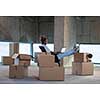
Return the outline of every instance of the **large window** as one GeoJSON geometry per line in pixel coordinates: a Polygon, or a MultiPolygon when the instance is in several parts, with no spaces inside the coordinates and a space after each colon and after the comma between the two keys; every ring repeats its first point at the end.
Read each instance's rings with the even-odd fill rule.
{"type": "MultiPolygon", "coordinates": [[[[34,57],[37,56],[38,53],[42,51],[40,50],[39,45],[42,45],[40,44],[33,44],[33,52],[34,50],[33,55],[34,57]]],[[[54,44],[47,44],[48,48],[52,51],[54,51],[54,44]]]]}
{"type": "MultiPolygon", "coordinates": [[[[94,54],[93,55],[92,62],[95,63],[100,63],[100,45],[98,44],[80,44],[80,52],[85,52],[94,54]]],[[[2,60],[2,56],[9,56],[9,42],[0,42],[0,63],[2,60]]],[[[31,55],[31,51],[30,44],[28,43],[19,43],[19,53],[23,54],[27,54],[31,55]]],[[[39,45],[41,44],[33,44],[33,52],[33,56],[36,56],[34,54],[42,51],[39,49],[39,45]]],[[[47,44],[47,46],[51,49],[49,50],[54,51],[54,44],[47,44]]]]}
{"type": "MultiPolygon", "coordinates": [[[[34,53],[35,52],[41,52],[40,48],[39,50],[39,45],[42,45],[40,44],[33,44],[34,53]]],[[[47,44],[47,47],[52,51],[54,51],[54,44],[47,44]]]]}
{"type": "MultiPolygon", "coordinates": [[[[34,57],[35,57],[37,53],[41,52],[40,47],[39,49],[39,45],[42,45],[40,44],[33,44],[33,47],[31,47],[32,45],[28,43],[20,43],[19,46],[19,53],[24,54],[28,54],[33,56],[34,57]],[[32,51],[33,49],[33,53],[32,51]],[[32,53],[34,54],[31,54],[32,53]]],[[[47,44],[48,48],[52,51],[54,51],[54,44],[47,44]]],[[[31,61],[31,64],[35,62],[33,61],[31,61]]]]}
{"type": "Polygon", "coordinates": [[[95,63],[100,63],[100,45],[96,44],[97,45],[93,44],[80,44],[80,52],[85,52],[93,54],[92,62],[95,63]]]}
{"type": "Polygon", "coordinates": [[[19,53],[22,54],[29,54],[30,56],[30,44],[28,43],[19,43],[19,53]]]}
{"type": "Polygon", "coordinates": [[[0,42],[0,62],[2,62],[2,56],[9,56],[9,42],[0,42]]]}
{"type": "MultiPolygon", "coordinates": [[[[41,44],[33,44],[33,48],[32,48],[30,43],[19,43],[19,53],[22,54],[27,54],[31,55],[32,51],[31,53],[31,47],[33,51],[33,57],[36,55],[34,54],[42,51],[39,49],[39,45],[41,44]]],[[[9,43],[11,42],[0,42],[0,62],[2,62],[2,56],[9,56],[9,43]]],[[[47,45],[51,51],[54,51],[54,44],[47,44],[47,45]]]]}

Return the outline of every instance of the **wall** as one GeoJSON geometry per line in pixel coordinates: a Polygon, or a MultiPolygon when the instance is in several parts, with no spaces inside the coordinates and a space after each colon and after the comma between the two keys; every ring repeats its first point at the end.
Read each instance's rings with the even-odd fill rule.
{"type": "Polygon", "coordinates": [[[45,35],[49,37],[49,42],[53,43],[53,38],[54,28],[53,30],[54,24],[54,18],[49,16],[46,17],[42,16],[41,17],[35,16],[7,16],[3,17],[5,16],[0,16],[0,41],[16,42],[30,42],[34,41],[35,43],[39,42],[39,36],[41,35],[45,35]]]}
{"type": "Polygon", "coordinates": [[[19,33],[19,29],[18,18],[16,17],[1,17],[0,15],[0,41],[18,41],[19,33]]]}
{"type": "Polygon", "coordinates": [[[76,17],[77,31],[77,37],[76,35],[77,39],[77,42],[82,43],[100,43],[100,17],[98,16],[97,18],[96,16],[92,17],[87,17],[83,16],[85,17],[76,17]]]}
{"type": "MultiPolygon", "coordinates": [[[[0,41],[17,42],[28,42],[35,41],[33,42],[38,43],[39,41],[39,36],[41,35],[45,35],[49,38],[49,42],[52,43],[54,42],[54,17],[52,16],[4,16],[0,16],[0,41]]],[[[93,17],[80,16],[70,17],[69,15],[70,19],[69,25],[70,34],[77,32],[76,33],[76,40],[74,41],[81,43],[100,43],[100,27],[99,29],[100,23],[100,17],[93,16],[93,17]]],[[[70,43],[72,41],[71,45],[73,42],[73,40],[69,39],[70,43]]],[[[74,38],[73,35],[71,35],[71,39],[72,37],[74,38]]],[[[59,28],[59,32],[60,30],[62,28],[59,28]]],[[[57,22],[58,24],[59,26],[59,22],[57,22]]],[[[64,16],[59,16],[62,17],[64,16]]]]}

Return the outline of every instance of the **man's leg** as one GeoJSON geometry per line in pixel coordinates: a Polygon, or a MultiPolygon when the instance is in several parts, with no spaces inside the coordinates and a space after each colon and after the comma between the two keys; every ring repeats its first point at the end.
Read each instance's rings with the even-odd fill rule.
{"type": "Polygon", "coordinates": [[[55,54],[55,62],[58,63],[59,67],[60,65],[60,61],[57,56],[57,54],[55,54]]]}
{"type": "Polygon", "coordinates": [[[72,50],[64,52],[65,53],[59,53],[57,56],[59,60],[60,60],[65,57],[68,56],[75,54],[77,51],[74,49],[72,49],[72,50]]]}

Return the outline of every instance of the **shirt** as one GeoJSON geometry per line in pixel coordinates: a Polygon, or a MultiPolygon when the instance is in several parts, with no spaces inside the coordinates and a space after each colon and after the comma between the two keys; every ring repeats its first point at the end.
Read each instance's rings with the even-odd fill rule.
{"type": "Polygon", "coordinates": [[[45,49],[47,53],[48,53],[52,52],[50,50],[46,45],[42,44],[41,47],[42,45],[45,49]]]}

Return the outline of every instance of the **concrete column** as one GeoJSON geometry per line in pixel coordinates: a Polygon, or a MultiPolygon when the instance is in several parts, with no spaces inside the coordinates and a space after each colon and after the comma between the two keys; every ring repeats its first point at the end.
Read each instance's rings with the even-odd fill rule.
{"type": "Polygon", "coordinates": [[[60,51],[63,46],[64,48],[64,17],[60,16],[61,17],[56,16],[58,17],[54,17],[54,50],[56,51],[60,51]]]}
{"type": "MultiPolygon", "coordinates": [[[[68,50],[72,49],[72,48],[76,41],[76,34],[74,33],[76,33],[74,29],[75,29],[74,24],[75,24],[73,18],[74,17],[61,16],[57,16],[56,18],[55,16],[54,25],[54,42],[55,48],[54,46],[55,51],[57,51],[62,50],[60,49],[64,47],[68,50]]],[[[66,67],[68,67],[72,65],[73,56],[68,56],[70,57],[65,57],[63,60],[63,65],[66,67]]]]}

